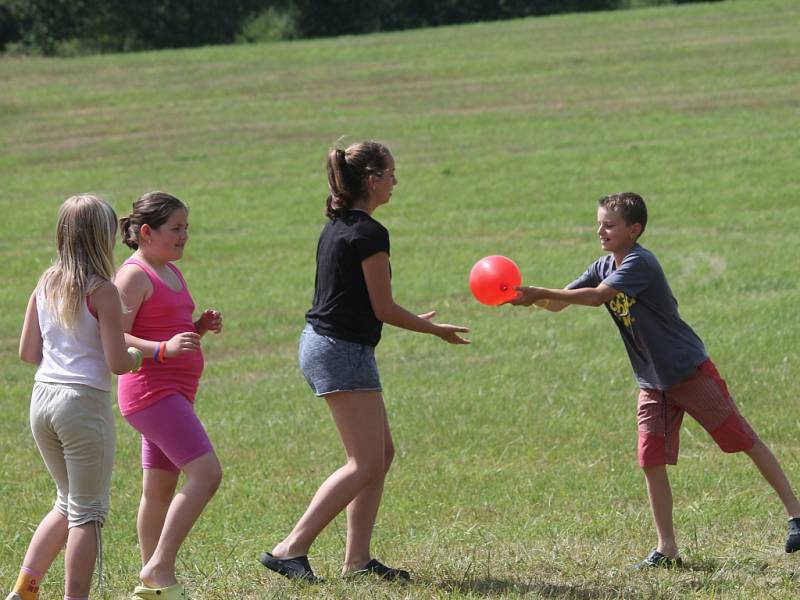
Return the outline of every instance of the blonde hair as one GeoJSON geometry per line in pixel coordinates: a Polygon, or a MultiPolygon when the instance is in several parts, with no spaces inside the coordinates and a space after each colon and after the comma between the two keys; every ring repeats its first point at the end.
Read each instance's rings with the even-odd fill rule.
{"type": "Polygon", "coordinates": [[[115,272],[113,254],[117,223],[116,214],[110,205],[97,196],[84,194],[69,197],[59,209],[56,231],[57,256],[53,265],[42,274],[38,286],[48,310],[59,325],[68,329],[73,328],[85,298],[104,283],[112,280],[115,272]]]}

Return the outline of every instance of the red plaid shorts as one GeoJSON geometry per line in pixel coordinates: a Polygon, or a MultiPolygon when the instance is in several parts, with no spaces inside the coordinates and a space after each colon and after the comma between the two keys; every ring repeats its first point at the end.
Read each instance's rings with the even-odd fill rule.
{"type": "Polygon", "coordinates": [[[684,412],[689,413],[711,436],[724,452],[732,453],[751,449],[758,440],[758,436],[739,412],[713,362],[709,359],[700,365],[695,373],[687,379],[666,390],[641,389],[638,399],[637,419],[638,425],[638,460],[641,467],[676,464],[679,451],[679,434],[684,412]]]}

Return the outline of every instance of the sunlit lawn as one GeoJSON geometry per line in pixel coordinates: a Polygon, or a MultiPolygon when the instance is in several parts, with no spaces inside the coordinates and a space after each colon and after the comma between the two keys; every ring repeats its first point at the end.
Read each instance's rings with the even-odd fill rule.
{"type": "MultiPolygon", "coordinates": [[[[795,598],[800,572],[799,557],[782,554],[785,524],[780,503],[744,456],[724,456],[693,421],[684,427],[680,465],[671,471],[680,539],[686,570],[638,574],[628,568],[656,544],[642,477],[635,460],[635,385],[617,331],[603,309],[573,308],[559,315],[521,309],[483,307],[470,298],[465,278],[475,260],[487,254],[507,254],[521,266],[526,282],[562,287],[601,253],[593,231],[597,197],[632,189],[647,198],[651,221],[642,242],[661,258],[685,318],[702,337],[743,411],[795,481],[800,478],[798,385],[797,232],[800,227],[797,132],[800,97],[800,6],[790,0],[740,2],[578,15],[328,40],[58,60],[0,59],[0,258],[4,283],[0,291],[0,482],[0,589],[10,589],[33,529],[54,501],[54,490],[27,428],[27,406],[34,370],[16,360],[16,345],[27,296],[53,255],[52,233],[58,203],[75,192],[103,193],[123,215],[140,192],[165,188],[190,204],[191,240],[181,265],[198,305],[219,308],[225,315],[225,332],[204,342],[207,364],[197,404],[225,468],[225,483],[185,545],[178,573],[193,598],[795,598]],[[394,295],[401,304],[419,312],[437,309],[440,320],[471,325],[471,347],[456,347],[389,327],[377,352],[397,451],[375,535],[374,555],[415,572],[410,586],[338,582],[345,528],[340,517],[312,547],[311,562],[329,582],[315,588],[293,585],[265,572],[256,557],[286,534],[321,481],[342,462],[343,452],[323,401],[313,398],[296,367],[296,341],[313,292],[314,250],[323,219],[325,151],[341,136],[384,140],[395,153],[399,183],[391,203],[375,214],[391,231],[394,295]]],[[[105,531],[105,598],[124,598],[137,582],[136,511],[141,476],[137,435],[120,419],[111,516],[105,531]]],[[[63,566],[60,558],[45,579],[43,600],[63,595],[63,566]]]]}

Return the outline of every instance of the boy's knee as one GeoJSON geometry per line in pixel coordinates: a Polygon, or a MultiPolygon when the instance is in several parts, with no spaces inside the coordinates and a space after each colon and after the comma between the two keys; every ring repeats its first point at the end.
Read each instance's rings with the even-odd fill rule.
{"type": "Polygon", "coordinates": [[[664,463],[656,464],[640,465],[645,475],[652,474],[656,474],[666,470],[667,465],[664,463]]]}

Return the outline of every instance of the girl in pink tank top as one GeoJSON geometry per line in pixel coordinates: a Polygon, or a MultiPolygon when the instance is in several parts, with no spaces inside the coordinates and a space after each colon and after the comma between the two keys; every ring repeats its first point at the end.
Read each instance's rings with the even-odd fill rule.
{"type": "MultiPolygon", "coordinates": [[[[204,364],[202,351],[198,344],[195,351],[181,353],[161,362],[146,360],[139,372],[120,378],[118,396],[120,410],[123,416],[128,416],[152,405],[166,396],[177,393],[193,403],[204,364]]],[[[144,272],[149,281],[151,295],[141,303],[129,331],[130,335],[145,340],[169,340],[186,332],[195,332],[196,328],[192,318],[195,306],[181,273],[172,263],[165,263],[179,284],[179,290],[174,291],[146,262],[134,256],[124,262],[123,266],[132,265],[144,272]]],[[[148,357],[156,355],[154,350],[148,357]]],[[[145,280],[137,273],[139,279],[145,280]]]]}
{"type": "Polygon", "coordinates": [[[142,351],[146,357],[140,372],[119,378],[118,399],[122,415],[142,436],[143,493],[138,515],[139,542],[143,566],[139,575],[142,584],[135,587],[133,598],[147,599],[159,594],[180,597],[184,590],[177,581],[175,571],[178,549],[221,482],[221,467],[205,429],[194,411],[194,401],[204,363],[201,347],[201,337],[209,331],[220,333],[223,319],[216,310],[205,310],[197,320],[192,320],[195,306],[182,275],[173,262],[181,258],[188,236],[188,209],[178,198],[160,191],[143,194],[134,204],[132,214],[120,220],[123,242],[137,252],[120,267],[116,280],[127,310],[123,318],[127,342],[142,351]],[[174,494],[180,472],[187,476],[180,494],[174,494]]]}

